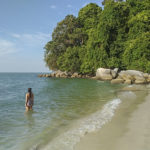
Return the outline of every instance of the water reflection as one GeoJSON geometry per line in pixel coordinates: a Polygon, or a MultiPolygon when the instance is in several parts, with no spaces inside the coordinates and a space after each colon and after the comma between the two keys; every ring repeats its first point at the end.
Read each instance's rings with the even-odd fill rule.
{"type": "Polygon", "coordinates": [[[23,114],[25,114],[25,116],[27,123],[28,127],[32,129],[34,127],[35,123],[35,121],[33,115],[35,112],[32,110],[28,111],[27,111],[23,114]]]}

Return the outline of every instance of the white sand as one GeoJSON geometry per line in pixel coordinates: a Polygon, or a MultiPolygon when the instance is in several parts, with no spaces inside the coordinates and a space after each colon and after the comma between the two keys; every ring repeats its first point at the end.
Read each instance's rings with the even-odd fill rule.
{"type": "Polygon", "coordinates": [[[100,130],[93,133],[90,133],[83,137],[79,143],[75,146],[75,150],[150,150],[150,95],[149,93],[146,97],[146,93],[142,91],[134,92],[128,91],[130,92],[123,92],[118,95],[118,97],[119,97],[123,100],[122,103],[116,112],[116,113],[112,120],[103,127],[100,130]]]}

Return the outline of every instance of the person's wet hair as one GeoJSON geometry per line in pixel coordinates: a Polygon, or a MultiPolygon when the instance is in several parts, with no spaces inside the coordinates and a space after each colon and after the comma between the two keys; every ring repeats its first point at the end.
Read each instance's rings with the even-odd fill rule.
{"type": "Polygon", "coordinates": [[[28,88],[29,95],[31,98],[32,94],[32,88],[28,88]]]}

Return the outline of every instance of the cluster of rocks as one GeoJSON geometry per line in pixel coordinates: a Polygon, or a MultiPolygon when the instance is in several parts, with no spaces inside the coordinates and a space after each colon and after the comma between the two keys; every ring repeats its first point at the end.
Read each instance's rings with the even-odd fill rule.
{"type": "Polygon", "coordinates": [[[112,82],[110,83],[121,83],[132,84],[136,83],[134,84],[139,84],[150,83],[150,74],[141,72],[142,71],[131,70],[119,71],[119,69],[118,68],[112,69],[114,70],[110,69],[101,68],[97,69],[96,75],[96,79],[103,80],[108,80],[112,82]]]}
{"type": "Polygon", "coordinates": [[[50,77],[63,78],[89,78],[92,76],[87,75],[83,75],[76,72],[75,73],[67,72],[65,70],[65,72],[58,70],[59,71],[55,71],[49,74],[41,74],[37,76],[40,77],[50,77]]]}
{"type": "Polygon", "coordinates": [[[119,71],[119,69],[118,68],[112,69],[98,68],[96,72],[96,76],[83,75],[76,72],[75,73],[67,72],[63,72],[59,70],[57,71],[55,71],[49,74],[41,74],[37,76],[42,77],[48,77],[65,78],[90,78],[100,80],[107,80],[111,82],[112,83],[118,83],[135,84],[139,84],[150,83],[150,74],[141,72],[142,71],[131,70],[127,70],[119,71]]]}

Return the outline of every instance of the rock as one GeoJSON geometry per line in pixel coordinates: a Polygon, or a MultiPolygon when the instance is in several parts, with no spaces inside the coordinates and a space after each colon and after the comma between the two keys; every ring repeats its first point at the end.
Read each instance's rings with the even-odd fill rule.
{"type": "Polygon", "coordinates": [[[118,70],[120,69],[116,68],[113,70],[117,73],[120,71],[118,70]]]}
{"type": "Polygon", "coordinates": [[[117,72],[113,70],[111,70],[111,74],[113,79],[117,77],[117,72]]]}
{"type": "Polygon", "coordinates": [[[82,75],[82,78],[86,78],[86,75],[82,75]]]}
{"type": "Polygon", "coordinates": [[[146,78],[146,80],[149,76],[149,74],[147,73],[143,73],[144,78],[146,78]]]}
{"type": "Polygon", "coordinates": [[[54,72],[52,72],[51,75],[51,77],[55,77],[56,73],[54,72]]]}
{"type": "Polygon", "coordinates": [[[58,78],[60,77],[60,74],[58,73],[56,73],[55,77],[58,78]]]}
{"type": "Polygon", "coordinates": [[[38,77],[43,77],[43,75],[41,74],[39,74],[38,77]]]}
{"type": "Polygon", "coordinates": [[[93,77],[90,78],[96,80],[97,80],[97,77],[95,76],[93,77]]]}
{"type": "Polygon", "coordinates": [[[50,75],[48,74],[46,74],[45,77],[50,77],[50,75]]]}
{"type": "Polygon", "coordinates": [[[117,79],[119,78],[115,79],[112,79],[111,82],[113,84],[124,83],[124,80],[122,79],[117,79]]]}
{"type": "Polygon", "coordinates": [[[125,80],[132,80],[130,81],[139,80],[144,80],[145,79],[142,72],[134,70],[125,70],[127,71],[122,71],[119,73],[119,77],[125,80]]]}
{"type": "Polygon", "coordinates": [[[70,72],[66,72],[68,77],[71,77],[72,75],[72,73],[70,72]]]}
{"type": "Polygon", "coordinates": [[[79,74],[76,72],[72,74],[71,78],[78,78],[79,74]]]}
{"type": "Polygon", "coordinates": [[[136,84],[142,84],[146,83],[146,79],[138,79],[133,82],[136,84]]]}
{"type": "Polygon", "coordinates": [[[150,74],[146,80],[149,84],[150,82],[150,74]]]}
{"type": "Polygon", "coordinates": [[[111,69],[99,68],[98,70],[97,68],[96,76],[98,79],[103,80],[112,80],[112,78],[113,78],[111,73],[111,69]]]}
{"type": "Polygon", "coordinates": [[[46,73],[45,75],[44,73],[42,77],[46,77],[46,73]]]}
{"type": "Polygon", "coordinates": [[[78,75],[78,78],[82,78],[82,75],[78,75]]]}
{"type": "Polygon", "coordinates": [[[90,78],[90,76],[88,75],[86,75],[86,78],[90,78]]]}
{"type": "Polygon", "coordinates": [[[67,72],[62,72],[60,75],[60,77],[65,78],[67,78],[68,77],[66,73],[67,72]]]}
{"type": "Polygon", "coordinates": [[[63,72],[59,70],[57,71],[55,71],[52,75],[53,77],[62,78],[67,78],[68,76],[67,72],[63,72]]]}
{"type": "Polygon", "coordinates": [[[132,81],[130,80],[125,80],[125,82],[123,83],[128,84],[132,84],[132,81]]]}

